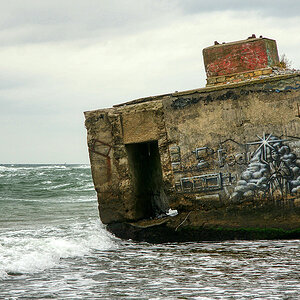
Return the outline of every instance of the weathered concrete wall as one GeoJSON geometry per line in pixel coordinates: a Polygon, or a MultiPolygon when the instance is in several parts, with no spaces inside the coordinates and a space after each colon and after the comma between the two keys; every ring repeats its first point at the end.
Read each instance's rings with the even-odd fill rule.
{"type": "Polygon", "coordinates": [[[206,202],[221,206],[224,203],[238,202],[247,199],[258,201],[269,199],[271,201],[278,199],[299,205],[300,181],[300,119],[297,115],[297,108],[299,104],[300,84],[299,76],[279,80],[260,82],[233,88],[225,88],[215,91],[190,94],[180,92],[176,99],[172,98],[164,102],[165,108],[165,121],[170,143],[171,158],[175,184],[175,189],[181,202],[198,201],[199,205],[206,202]]]}
{"type": "Polygon", "coordinates": [[[168,151],[168,142],[165,129],[162,100],[153,102],[148,102],[135,105],[135,106],[115,108],[104,110],[98,110],[85,113],[86,121],[86,127],[88,131],[88,141],[93,180],[98,195],[100,216],[104,224],[105,223],[117,222],[129,220],[136,220],[144,217],[143,209],[136,198],[135,193],[135,187],[133,183],[133,176],[129,166],[128,155],[126,151],[126,144],[139,143],[151,141],[158,141],[163,177],[167,179],[170,175],[170,165],[168,151]]]}
{"type": "Polygon", "coordinates": [[[93,179],[98,196],[100,216],[103,222],[107,224],[137,221],[146,218],[143,202],[138,198],[133,174],[128,157],[129,144],[157,141],[162,171],[163,189],[168,199],[170,207],[179,211],[178,219],[168,222],[169,226],[176,228],[184,221],[185,226],[202,226],[204,222],[213,226],[243,226],[247,223],[254,227],[283,225],[287,228],[300,228],[300,218],[298,212],[300,205],[300,118],[297,113],[300,102],[300,74],[286,76],[280,76],[251,82],[221,86],[165,95],[153,98],[144,98],[125,105],[105,110],[98,110],[85,113],[93,179]],[[283,217],[278,221],[271,212],[279,210],[288,209],[290,213],[289,218],[283,217]],[[256,217],[255,207],[260,207],[261,211],[256,217]],[[228,213],[228,209],[233,207],[233,212],[228,213]],[[266,222],[266,211],[270,212],[266,222]]]}

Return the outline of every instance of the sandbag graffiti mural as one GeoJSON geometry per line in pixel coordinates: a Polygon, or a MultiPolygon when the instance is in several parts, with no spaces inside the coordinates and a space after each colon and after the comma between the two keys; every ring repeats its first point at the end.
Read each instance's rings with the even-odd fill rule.
{"type": "Polygon", "coordinates": [[[280,139],[270,134],[265,136],[265,134],[260,138],[260,142],[250,143],[260,145],[255,152],[247,168],[241,175],[241,179],[238,181],[231,198],[247,197],[259,195],[262,196],[277,196],[282,197],[288,194],[297,193],[300,189],[300,168],[297,162],[297,158],[296,154],[292,152],[289,146],[283,143],[289,141],[286,139],[280,139]]]}

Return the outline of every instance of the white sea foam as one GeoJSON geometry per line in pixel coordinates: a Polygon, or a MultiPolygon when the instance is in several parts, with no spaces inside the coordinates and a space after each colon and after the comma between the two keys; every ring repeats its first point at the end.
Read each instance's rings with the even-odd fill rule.
{"type": "Polygon", "coordinates": [[[91,167],[88,165],[62,165],[56,164],[58,165],[53,164],[51,165],[0,165],[0,171],[7,171],[14,172],[22,170],[41,170],[64,169],[73,168],[78,169],[86,169],[91,167]]]}
{"type": "Polygon", "coordinates": [[[70,186],[70,183],[62,183],[64,184],[60,184],[54,185],[50,187],[46,187],[45,189],[53,190],[58,189],[65,187],[70,186]]]}
{"type": "Polygon", "coordinates": [[[4,166],[0,166],[0,172],[5,172],[9,171],[12,172],[16,172],[19,168],[4,166]]]}
{"type": "Polygon", "coordinates": [[[0,279],[5,279],[11,274],[30,274],[42,271],[51,268],[60,264],[62,258],[76,257],[80,257],[91,254],[95,250],[108,250],[116,247],[116,243],[114,242],[112,237],[104,228],[102,224],[97,220],[93,220],[88,223],[83,223],[73,224],[67,228],[61,228],[57,227],[49,228],[44,228],[40,230],[21,230],[10,235],[6,233],[0,236],[0,279]]]}
{"type": "Polygon", "coordinates": [[[91,166],[88,164],[81,164],[83,165],[78,165],[72,166],[72,168],[79,169],[90,169],[91,166]]]}
{"type": "Polygon", "coordinates": [[[38,169],[67,169],[68,166],[64,165],[43,165],[41,166],[36,166],[33,168],[38,169]]]}
{"type": "Polygon", "coordinates": [[[49,181],[44,181],[40,183],[37,184],[51,184],[53,182],[51,181],[47,180],[49,181]]]}

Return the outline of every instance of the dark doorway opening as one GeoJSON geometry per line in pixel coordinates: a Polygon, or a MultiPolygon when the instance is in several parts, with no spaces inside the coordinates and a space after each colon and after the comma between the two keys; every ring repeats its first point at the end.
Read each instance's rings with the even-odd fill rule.
{"type": "Polygon", "coordinates": [[[162,171],[158,145],[158,141],[152,141],[150,142],[131,144],[127,144],[126,148],[128,156],[129,164],[133,182],[136,201],[136,214],[142,218],[158,217],[158,215],[165,214],[169,207],[167,199],[163,188],[162,171]]]}

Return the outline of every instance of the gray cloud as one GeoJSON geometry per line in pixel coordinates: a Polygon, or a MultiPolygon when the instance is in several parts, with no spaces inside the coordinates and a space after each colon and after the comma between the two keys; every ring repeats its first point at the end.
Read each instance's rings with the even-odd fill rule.
{"type": "Polygon", "coordinates": [[[82,0],[47,1],[33,0],[20,1],[16,0],[0,1],[0,27],[3,35],[2,40],[2,45],[5,43],[30,43],[80,39],[84,39],[93,37],[97,39],[109,38],[109,37],[126,33],[139,31],[149,27],[153,28],[161,25],[168,20],[168,16],[176,16],[176,8],[167,1],[155,1],[145,0],[141,1],[129,0],[118,1],[114,0],[105,1],[91,0],[82,1],[82,0]]]}
{"type": "Polygon", "coordinates": [[[286,54],[296,68],[300,68],[299,37],[298,31],[300,24],[298,1],[223,1],[162,0],[158,1],[142,0],[48,0],[0,0],[0,130],[1,142],[0,153],[1,163],[31,162],[35,163],[68,162],[88,162],[83,115],[83,111],[106,107],[140,97],[201,87],[205,86],[205,75],[201,51],[215,40],[224,41],[232,41],[245,38],[254,32],[277,40],[280,52],[286,54]]]}
{"type": "Polygon", "coordinates": [[[159,27],[181,18],[196,14],[204,14],[222,11],[252,12],[265,17],[275,16],[281,18],[299,16],[300,2],[296,0],[283,1],[279,0],[251,1],[229,0],[213,0],[209,1],[189,0],[182,1],[178,0],[171,1],[165,0],[155,1],[145,0],[141,1],[131,0],[106,0],[102,1],[94,0],[67,0],[61,1],[55,0],[51,1],[29,0],[24,1],[16,0],[0,1],[0,45],[31,43],[43,43],[51,41],[58,41],[86,39],[93,38],[97,40],[109,39],[118,35],[132,34],[140,31],[159,27]]]}
{"type": "Polygon", "coordinates": [[[236,0],[212,0],[208,1],[186,0],[184,1],[176,0],[176,4],[186,13],[205,13],[215,11],[253,11],[264,16],[271,17],[269,16],[275,17],[274,16],[282,18],[288,17],[299,16],[300,6],[300,2],[297,0],[288,0],[284,1],[280,0],[263,0],[265,1],[257,0],[246,1],[236,0]]]}

